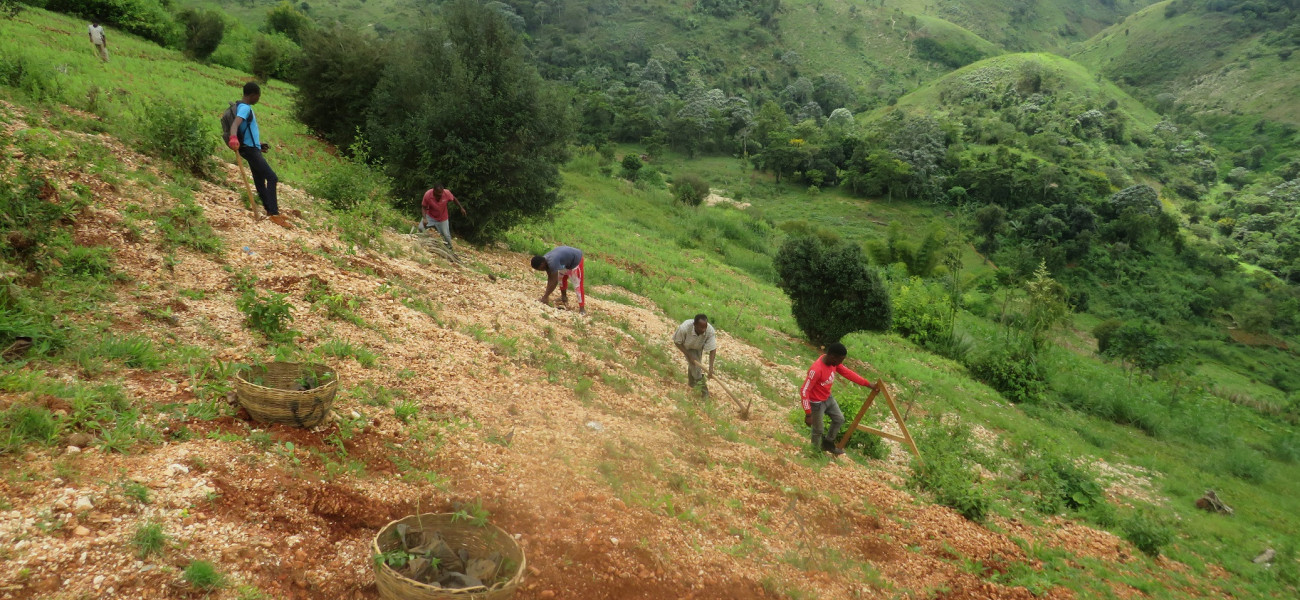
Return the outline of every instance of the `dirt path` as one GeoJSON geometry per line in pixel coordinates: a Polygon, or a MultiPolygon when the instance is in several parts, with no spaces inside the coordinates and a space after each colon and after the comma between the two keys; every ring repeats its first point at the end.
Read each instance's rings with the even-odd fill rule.
{"type": "MultiPolygon", "coordinates": [[[[924,596],[933,592],[944,598],[1031,598],[1027,589],[990,583],[987,576],[1028,560],[1011,538],[965,520],[951,510],[922,503],[898,485],[903,465],[839,463],[820,468],[797,459],[802,433],[787,425],[785,398],[756,401],[752,420],[739,421],[724,400],[707,406],[684,394],[684,372],[667,339],[674,324],[652,308],[589,299],[589,318],[536,303],[543,284],[521,255],[498,249],[457,249],[473,269],[453,268],[401,235],[389,235],[390,255],[343,247],[317,204],[297,190],[283,190],[281,204],[307,214],[296,232],[249,221],[236,189],[203,183],[194,195],[225,243],[218,257],[178,249],[173,267],[158,248],[156,231],[133,232],[123,220],[129,204],[170,204],[159,190],[74,172],[62,177],[90,186],[95,201],[75,226],[79,243],[111,246],[126,281],[117,285],[117,300],[104,307],[116,331],[145,334],[161,345],[209,347],[222,361],[265,355],[263,339],[241,327],[232,272],[256,273],[259,289],[288,293],[304,349],[342,339],[381,357],[371,369],[349,358],[330,358],[342,381],[336,411],[363,416],[350,439],[334,424],[309,432],[227,416],[211,421],[155,418],[167,441],[120,455],[89,447],[71,454],[64,444],[1,457],[0,576],[0,598],[191,598],[177,574],[192,559],[212,560],[228,577],[279,598],[375,598],[369,544],[380,525],[416,510],[447,511],[476,501],[523,544],[531,568],[518,598],[776,598],[795,588],[830,598],[924,596]],[[330,319],[303,298],[314,280],[362,303],[356,311],[366,326],[330,319]],[[166,554],[138,560],[128,540],[141,522],[160,522],[173,540],[166,554]],[[150,489],[148,505],[129,499],[122,490],[132,481],[150,489]],[[151,319],[141,309],[166,307],[176,316],[172,324],[151,319]],[[403,399],[419,406],[405,423],[391,407],[403,399]]],[[[156,372],[126,369],[103,379],[120,378],[134,403],[156,406],[196,401],[185,372],[171,366],[156,372]]],[[[1111,551],[1120,545],[1111,535],[1076,526],[1062,537],[1004,525],[1018,537],[1111,551]]],[[[801,366],[767,363],[758,351],[721,332],[721,352],[757,364],[772,385],[785,385],[801,366]]],[[[152,161],[107,138],[83,135],[78,143],[108,145],[128,165],[151,170],[152,161]]],[[[0,393],[2,406],[41,399],[0,393]]],[[[733,378],[733,391],[752,396],[759,392],[733,378]]],[[[231,587],[210,597],[238,598],[231,587]]]]}

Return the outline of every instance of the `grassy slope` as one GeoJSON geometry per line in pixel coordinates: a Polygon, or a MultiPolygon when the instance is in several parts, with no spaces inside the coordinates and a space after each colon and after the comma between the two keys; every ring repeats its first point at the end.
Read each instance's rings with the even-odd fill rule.
{"type": "Polygon", "coordinates": [[[1021,0],[981,0],[977,2],[965,2],[957,0],[890,0],[887,4],[911,13],[934,16],[961,25],[992,41],[1012,50],[1047,50],[1088,37],[1131,12],[1149,4],[1152,0],[1117,0],[1113,2],[1103,2],[1099,0],[1042,0],[1027,3],[1021,0]],[[1028,4],[1030,8],[1021,15],[1016,14],[1028,4]]]}
{"type": "MultiPolygon", "coordinates": [[[[1189,564],[1196,576],[1206,576],[1204,561],[1220,563],[1241,577],[1224,584],[1248,596],[1279,593],[1249,560],[1260,546],[1281,544],[1282,537],[1300,530],[1300,481],[1293,465],[1265,462],[1272,475],[1259,485],[1223,475],[1222,460],[1213,446],[1182,434],[1154,440],[1130,429],[1057,408],[1026,411],[1007,405],[985,387],[969,379],[962,368],[894,337],[873,335],[851,338],[856,354],[892,380],[925,385],[916,400],[923,411],[950,410],[1011,437],[1032,435],[1056,438],[1072,455],[1135,463],[1158,471],[1157,488],[1170,497],[1168,510],[1179,515],[1182,537],[1172,546],[1171,555],[1189,564]],[[1232,521],[1190,510],[1189,501],[1211,485],[1239,510],[1232,521]]],[[[812,357],[812,351],[799,341],[783,297],[771,285],[753,280],[711,252],[682,250],[678,242],[681,221],[691,218],[670,206],[663,192],[635,192],[621,182],[579,172],[567,174],[568,203],[551,223],[522,227],[510,235],[516,247],[534,249],[558,242],[572,243],[593,252],[592,283],[612,283],[649,297],[673,318],[684,318],[702,305],[731,331],[763,350],[767,359],[798,368],[812,357]]],[[[119,36],[122,54],[108,69],[116,69],[126,98],[145,96],[206,106],[208,96],[223,97],[225,76],[238,81],[238,73],[201,67],[175,60],[180,57],[119,36]],[[143,68],[158,74],[154,79],[132,75],[143,68]]],[[[1205,579],[1183,583],[1184,575],[1170,580],[1160,564],[1141,557],[1123,566],[1080,560],[1081,569],[1057,565],[1046,577],[1075,588],[1090,597],[1108,593],[1100,580],[1117,576],[1161,597],[1193,597],[1211,594],[1205,579]]],[[[1128,383],[1122,371],[1084,356],[1056,350],[1050,357],[1055,378],[1090,393],[1139,396],[1162,393],[1159,386],[1128,383]]],[[[1264,447],[1280,428],[1244,410],[1201,398],[1182,406],[1186,412],[1219,414],[1222,428],[1206,441],[1241,438],[1253,447],[1264,447]]],[[[52,49],[24,49],[94,79],[98,66],[72,33],[62,33],[52,49]]],[[[6,28],[6,39],[24,39],[21,34],[34,23],[63,32],[75,32],[76,22],[33,11],[6,28]]],[[[286,145],[299,151],[284,160],[300,178],[326,156],[320,147],[296,137],[286,145]]],[[[902,206],[882,215],[872,204],[860,204],[862,219],[925,217],[902,206]]],[[[835,196],[808,202],[798,210],[825,220],[819,202],[842,208],[847,200],[835,196]]],[[[995,335],[992,325],[966,316],[963,325],[982,336],[995,335]]],[[[81,85],[69,78],[65,100],[76,105],[81,85]]],[[[274,127],[294,132],[286,115],[267,111],[278,118],[274,127]]],[[[129,131],[117,112],[106,126],[129,131]]],[[[1008,482],[998,478],[987,485],[1005,491],[1008,482]]],[[[116,111],[128,111],[125,101],[118,100],[116,111]]],[[[786,198],[773,193],[770,207],[786,198]]],[[[999,510],[1014,511],[1014,503],[999,510]]]]}
{"type": "MultiPolygon", "coordinates": [[[[0,20],[0,56],[26,56],[37,75],[52,82],[54,99],[97,116],[96,122],[85,126],[110,133],[130,142],[148,135],[141,126],[143,110],[147,104],[166,102],[191,108],[211,117],[208,122],[214,134],[219,128],[219,117],[230,101],[239,100],[243,83],[252,79],[248,74],[220,67],[204,66],[184,60],[182,54],[110,29],[111,62],[101,64],[85,36],[83,22],[34,10],[28,10],[13,20],[0,20]],[[35,47],[27,41],[41,38],[45,43],[35,47]]],[[[329,164],[333,159],[328,148],[310,136],[305,126],[292,117],[292,86],[273,80],[263,87],[262,100],[256,108],[262,140],[274,147],[267,157],[281,179],[299,186],[307,182],[314,165],[329,164]]],[[[228,160],[233,153],[227,150],[216,155],[228,160]]]]}
{"type": "Polygon", "coordinates": [[[1139,12],[1102,32],[1073,50],[1071,57],[1111,79],[1128,81],[1150,99],[1161,93],[1171,93],[1194,112],[1209,112],[1222,115],[1242,114],[1263,116],[1269,119],[1293,124],[1300,123],[1293,100],[1300,91],[1300,80],[1290,63],[1279,58],[1275,52],[1261,47],[1259,34],[1243,36],[1229,33],[1223,25],[1234,17],[1221,13],[1193,14],[1181,13],[1171,18],[1165,18],[1166,1],[1139,12]]]}

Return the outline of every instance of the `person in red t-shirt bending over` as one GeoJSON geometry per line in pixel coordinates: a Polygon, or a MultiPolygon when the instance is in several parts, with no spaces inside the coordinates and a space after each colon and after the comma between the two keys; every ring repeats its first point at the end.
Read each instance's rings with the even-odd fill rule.
{"type": "Polygon", "coordinates": [[[463,216],[467,216],[465,209],[449,190],[445,189],[441,184],[436,184],[433,188],[427,191],[422,198],[423,216],[419,225],[421,232],[431,227],[440,233],[445,242],[448,250],[452,250],[452,241],[450,233],[448,203],[455,202],[463,216]]]}
{"type": "Polygon", "coordinates": [[[837,373],[857,384],[873,389],[875,386],[842,364],[847,356],[847,350],[842,343],[832,343],[826,347],[826,352],[811,365],[801,389],[801,401],[806,414],[805,424],[812,428],[811,443],[814,448],[828,451],[837,456],[844,454],[843,450],[835,448],[834,441],[845,421],[844,416],[830,392],[837,373]],[[832,419],[830,429],[823,438],[824,416],[828,416],[832,419]]]}

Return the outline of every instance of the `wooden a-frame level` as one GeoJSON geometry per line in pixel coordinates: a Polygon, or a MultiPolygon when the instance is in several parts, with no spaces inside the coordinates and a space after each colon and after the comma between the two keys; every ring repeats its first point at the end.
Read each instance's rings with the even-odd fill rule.
{"type": "Polygon", "coordinates": [[[921,463],[921,458],[918,450],[909,432],[883,379],[880,379],[865,401],[850,425],[836,445],[841,451],[847,444],[853,433],[858,430],[896,441],[906,445],[917,458],[918,463],[921,463]],[[886,403],[902,433],[901,436],[890,433],[868,426],[860,425],[860,422],[878,395],[883,393],[886,403]]]}

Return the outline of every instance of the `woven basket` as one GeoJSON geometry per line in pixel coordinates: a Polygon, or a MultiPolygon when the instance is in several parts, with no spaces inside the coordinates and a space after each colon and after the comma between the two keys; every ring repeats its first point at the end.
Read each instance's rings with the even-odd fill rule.
{"type": "Polygon", "coordinates": [[[336,372],[323,365],[311,363],[305,364],[282,362],[276,362],[261,366],[255,366],[237,373],[235,380],[235,385],[238,401],[258,422],[290,424],[308,428],[316,426],[329,415],[334,397],[338,388],[338,377],[336,372]],[[328,382],[318,387],[303,391],[293,391],[303,379],[321,379],[330,375],[328,382]]]}
{"type": "Polygon", "coordinates": [[[381,598],[388,600],[505,600],[512,598],[526,571],[526,562],[522,549],[511,535],[493,525],[476,526],[467,521],[453,521],[453,515],[448,513],[438,514],[427,513],[392,521],[381,529],[372,543],[372,554],[376,555],[401,548],[401,540],[395,528],[400,524],[408,525],[408,532],[439,532],[452,549],[466,548],[472,556],[482,557],[499,551],[504,566],[514,567],[515,573],[504,583],[488,588],[470,588],[471,591],[458,591],[435,587],[412,580],[399,574],[386,563],[376,561],[375,569],[377,587],[381,598]]]}

